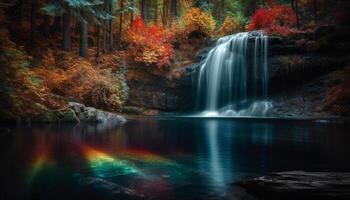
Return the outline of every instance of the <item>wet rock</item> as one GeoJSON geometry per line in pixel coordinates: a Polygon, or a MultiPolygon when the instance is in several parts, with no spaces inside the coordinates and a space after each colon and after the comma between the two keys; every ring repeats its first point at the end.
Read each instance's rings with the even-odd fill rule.
{"type": "Polygon", "coordinates": [[[331,172],[315,172],[293,171],[286,172],[274,173],[270,175],[256,178],[238,183],[236,184],[245,188],[248,193],[252,194],[262,200],[266,199],[271,200],[277,199],[292,200],[298,199],[319,200],[328,200],[332,199],[343,200],[350,199],[350,172],[343,173],[331,172]]]}
{"type": "Polygon", "coordinates": [[[75,123],[84,122],[105,123],[107,122],[121,124],[126,122],[126,120],[123,116],[108,112],[104,111],[91,107],[87,107],[82,104],[75,102],[69,102],[67,109],[59,110],[48,110],[40,114],[33,118],[34,122],[57,123],[75,123]]]}
{"type": "Polygon", "coordinates": [[[69,107],[73,110],[75,114],[78,119],[79,120],[83,122],[89,122],[104,123],[108,122],[117,123],[125,123],[126,119],[123,117],[119,115],[112,113],[100,110],[93,107],[87,107],[82,104],[75,102],[69,102],[69,107]]]}
{"type": "Polygon", "coordinates": [[[343,68],[350,59],[348,56],[332,56],[310,55],[305,55],[291,54],[293,55],[274,56],[269,59],[270,72],[269,73],[271,89],[273,92],[295,87],[302,84],[315,78],[326,74],[335,70],[343,68]]]}
{"type": "Polygon", "coordinates": [[[69,109],[67,110],[48,110],[44,112],[33,118],[33,121],[36,122],[52,123],[67,122],[71,122],[75,123],[79,122],[78,118],[75,115],[74,111],[69,109]]]}
{"type": "Polygon", "coordinates": [[[87,178],[85,178],[81,180],[82,188],[83,191],[90,194],[91,196],[89,197],[97,197],[97,199],[145,199],[144,195],[140,193],[133,189],[129,188],[113,183],[101,178],[91,177],[87,178]]]}

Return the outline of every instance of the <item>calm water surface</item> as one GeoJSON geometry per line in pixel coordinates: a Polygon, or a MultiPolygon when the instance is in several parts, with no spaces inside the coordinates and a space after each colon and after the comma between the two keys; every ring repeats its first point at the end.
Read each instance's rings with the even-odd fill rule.
{"type": "Polygon", "coordinates": [[[234,182],[278,171],[295,170],[318,171],[350,171],[350,142],[349,127],[344,125],[294,121],[219,119],[164,118],[144,118],[130,121],[122,126],[102,125],[36,125],[14,128],[11,134],[2,134],[0,139],[1,177],[1,199],[170,199],[250,199],[241,188],[234,186],[234,182]]]}

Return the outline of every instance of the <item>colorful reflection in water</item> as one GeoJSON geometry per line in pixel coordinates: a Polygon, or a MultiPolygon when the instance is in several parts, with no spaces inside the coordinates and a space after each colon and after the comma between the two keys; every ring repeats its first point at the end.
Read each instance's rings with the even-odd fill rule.
{"type": "Polygon", "coordinates": [[[159,155],[143,149],[131,149],[124,151],[123,154],[127,158],[141,162],[145,162],[151,164],[156,164],[171,165],[175,165],[175,163],[174,162],[159,155]]]}
{"type": "Polygon", "coordinates": [[[47,163],[48,163],[48,159],[46,155],[45,154],[41,154],[43,155],[40,155],[34,160],[31,168],[28,174],[27,182],[29,183],[29,184],[33,182],[34,180],[38,175],[44,168],[47,163]]]}
{"type": "Polygon", "coordinates": [[[119,159],[111,156],[106,153],[97,150],[90,147],[86,147],[83,147],[83,151],[88,161],[91,168],[94,172],[96,176],[101,177],[111,177],[121,175],[129,174],[138,173],[138,171],[134,165],[126,160],[119,159]]]}
{"type": "Polygon", "coordinates": [[[125,200],[142,198],[167,200],[188,199],[205,200],[203,199],[243,199],[244,194],[231,188],[233,182],[275,171],[294,170],[319,171],[343,171],[350,168],[348,157],[350,153],[348,127],[339,125],[296,122],[246,121],[233,120],[205,119],[198,120],[190,119],[165,120],[147,119],[131,121],[121,127],[98,127],[98,125],[56,125],[19,128],[11,135],[3,140],[0,151],[0,159],[6,161],[0,167],[2,186],[2,199],[119,199],[125,200]]]}

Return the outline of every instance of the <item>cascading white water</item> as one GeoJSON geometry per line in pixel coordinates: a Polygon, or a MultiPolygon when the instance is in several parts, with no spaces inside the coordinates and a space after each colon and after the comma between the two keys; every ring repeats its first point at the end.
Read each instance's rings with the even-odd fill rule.
{"type": "Polygon", "coordinates": [[[268,95],[268,37],[261,31],[255,31],[253,32],[244,32],[224,37],[219,39],[214,49],[210,51],[206,59],[199,69],[197,76],[197,91],[196,98],[198,108],[203,111],[202,115],[209,116],[264,116],[272,104],[266,100],[268,95]],[[259,96],[264,100],[257,100],[259,96]]]}

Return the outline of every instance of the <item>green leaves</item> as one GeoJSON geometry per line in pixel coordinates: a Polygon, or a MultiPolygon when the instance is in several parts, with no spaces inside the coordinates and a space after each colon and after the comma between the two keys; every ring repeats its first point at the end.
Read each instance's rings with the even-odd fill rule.
{"type": "Polygon", "coordinates": [[[44,13],[50,15],[59,16],[63,14],[64,10],[61,5],[61,4],[56,1],[51,1],[53,2],[50,2],[40,9],[44,12],[44,13]]]}
{"type": "Polygon", "coordinates": [[[114,19],[113,10],[116,0],[61,0],[63,1],[57,0],[52,0],[40,9],[45,13],[49,15],[59,16],[63,14],[67,9],[71,9],[74,15],[80,20],[86,20],[87,16],[91,16],[93,18],[94,22],[98,24],[102,24],[101,21],[114,19]],[[86,13],[86,17],[82,15],[83,12],[86,13]]]}

